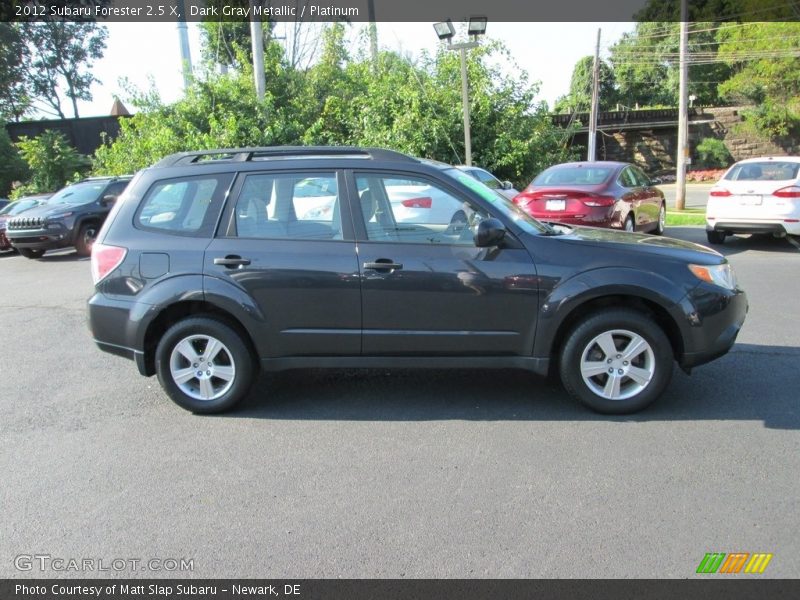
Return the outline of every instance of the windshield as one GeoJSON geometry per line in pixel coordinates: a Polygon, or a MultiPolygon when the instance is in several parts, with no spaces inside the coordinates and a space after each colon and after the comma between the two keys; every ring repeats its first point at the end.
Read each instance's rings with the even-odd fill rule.
{"type": "Polygon", "coordinates": [[[48,205],[65,204],[75,206],[89,203],[97,200],[99,196],[108,184],[108,181],[91,181],[71,185],[61,190],[55,194],[46,202],[48,205]]]}
{"type": "Polygon", "coordinates": [[[551,229],[527,214],[506,198],[469,175],[455,168],[443,170],[447,175],[461,183],[476,193],[489,203],[502,214],[515,222],[520,228],[529,233],[535,234],[552,233],[551,229]]]}
{"type": "Polygon", "coordinates": [[[15,215],[34,206],[38,205],[38,201],[34,200],[26,200],[22,199],[11,203],[5,207],[0,211],[0,215],[15,215]]]}
{"type": "Polygon", "coordinates": [[[781,181],[797,179],[800,163],[794,162],[787,162],[765,161],[763,162],[754,162],[735,165],[724,177],[725,180],[736,181],[781,181]]]}
{"type": "Polygon", "coordinates": [[[537,186],[574,185],[598,185],[606,181],[615,169],[608,167],[586,166],[558,166],[547,169],[538,175],[531,184],[537,186]]]}

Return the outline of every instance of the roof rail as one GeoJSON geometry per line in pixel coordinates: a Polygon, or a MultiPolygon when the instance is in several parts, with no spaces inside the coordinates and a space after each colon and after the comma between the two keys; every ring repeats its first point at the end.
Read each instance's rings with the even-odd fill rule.
{"type": "Polygon", "coordinates": [[[364,147],[332,146],[274,146],[266,147],[202,150],[177,153],[165,157],[154,165],[155,168],[173,166],[222,162],[248,162],[274,159],[335,158],[351,158],[412,162],[418,160],[408,155],[387,149],[364,147]]]}

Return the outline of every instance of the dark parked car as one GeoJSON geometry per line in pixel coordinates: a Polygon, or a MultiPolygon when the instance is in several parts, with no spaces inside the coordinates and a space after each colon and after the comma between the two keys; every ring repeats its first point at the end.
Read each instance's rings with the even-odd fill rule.
{"type": "Polygon", "coordinates": [[[6,235],[7,222],[10,218],[38,205],[51,196],[51,194],[39,194],[20,198],[4,206],[0,211],[0,251],[11,250],[12,246],[6,235]]]}
{"type": "Polygon", "coordinates": [[[666,206],[664,195],[639,167],[627,163],[600,161],[567,163],[550,167],[538,175],[526,189],[514,198],[514,202],[531,216],[544,221],[662,234],[665,228],[666,206]]]}
{"type": "Polygon", "coordinates": [[[7,206],[12,202],[9,199],[5,198],[0,198],[0,210],[4,209],[7,206]]]}
{"type": "Polygon", "coordinates": [[[63,188],[39,206],[32,208],[24,213],[9,220],[7,226],[7,235],[12,245],[26,258],[39,258],[48,250],[74,246],[79,255],[88,256],[91,252],[92,245],[100,228],[117,197],[121,194],[128,184],[130,177],[103,177],[86,179],[63,188]]]}
{"type": "Polygon", "coordinates": [[[598,412],[621,413],[639,410],[654,401],[668,384],[675,360],[686,372],[729,351],[744,321],[748,303],[725,257],[707,248],[677,240],[600,229],[543,225],[470,176],[450,166],[375,148],[275,148],[189,152],[170,156],[135,176],[123,200],[115,205],[94,246],[91,264],[96,293],[89,301],[89,320],[95,341],[102,350],[134,360],[142,375],[157,375],[163,388],[179,406],[203,414],[232,408],[248,391],[259,367],[269,370],[315,367],[523,368],[539,374],[558,372],[569,393],[598,412]],[[462,207],[466,219],[455,222],[397,222],[389,189],[398,178],[415,186],[427,186],[462,207]],[[299,188],[311,177],[335,195],[332,210],[312,217],[296,209],[306,200],[299,188]]]}

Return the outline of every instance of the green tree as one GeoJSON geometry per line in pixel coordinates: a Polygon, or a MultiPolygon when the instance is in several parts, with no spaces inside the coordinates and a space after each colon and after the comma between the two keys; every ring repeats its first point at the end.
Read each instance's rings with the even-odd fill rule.
{"type": "Polygon", "coordinates": [[[6,197],[12,189],[12,186],[15,182],[24,180],[28,175],[25,162],[21,158],[17,150],[11,141],[6,130],[4,121],[0,120],[0,197],[6,197]]]}
{"type": "Polygon", "coordinates": [[[26,83],[26,72],[25,65],[29,57],[29,53],[19,24],[0,22],[0,119],[4,116],[9,119],[18,120],[27,113],[30,107],[30,100],[29,93],[26,83]]]}
{"type": "Polygon", "coordinates": [[[265,61],[268,71],[265,99],[259,102],[256,96],[251,69],[244,62],[241,70],[224,75],[208,72],[198,78],[182,99],[172,104],[163,103],[155,90],[135,96],[131,101],[138,111],[133,117],[120,122],[120,134],[114,141],[99,148],[94,156],[94,168],[98,173],[116,175],[134,172],[152,164],[170,153],[191,150],[231,147],[295,144],[300,142],[301,126],[292,100],[298,95],[296,73],[285,68],[280,59],[282,51],[274,42],[268,48],[265,61]]]}
{"type": "MultiPolygon", "coordinates": [[[[94,160],[98,173],[117,174],[138,170],[173,152],[192,149],[281,144],[380,146],[451,163],[463,162],[464,156],[459,57],[442,49],[433,56],[425,55],[417,62],[393,52],[381,52],[374,62],[364,46],[351,51],[347,39],[348,27],[335,23],[324,31],[320,59],[308,70],[293,69],[276,41],[267,45],[265,61],[267,89],[263,102],[256,99],[249,65],[240,54],[239,67],[225,76],[211,72],[200,74],[184,99],[172,104],[163,104],[154,92],[133,99],[139,113],[122,122],[119,138],[98,150],[94,160]]],[[[510,60],[507,51],[498,43],[488,43],[470,52],[469,71],[474,162],[518,183],[526,183],[542,167],[570,156],[566,143],[569,134],[552,126],[545,105],[534,100],[538,90],[518,68],[502,69],[499,63],[510,60]]]]}
{"type": "Polygon", "coordinates": [[[106,46],[107,28],[92,22],[69,22],[47,21],[37,23],[25,24],[25,35],[30,48],[31,59],[28,68],[28,87],[30,95],[63,119],[65,115],[62,108],[61,89],[66,98],[71,102],[74,116],[79,117],[77,101],[92,99],[91,86],[98,81],[90,71],[94,61],[102,58],[106,46]]]}
{"type": "MultiPolygon", "coordinates": [[[[555,106],[555,112],[565,113],[574,112],[588,112],[591,108],[594,56],[585,56],[578,61],[573,70],[569,94],[558,99],[555,106]]],[[[600,110],[610,110],[614,108],[617,102],[617,93],[614,73],[608,63],[600,59],[599,76],[600,83],[598,94],[600,110]]]]}
{"type": "Polygon", "coordinates": [[[800,61],[796,58],[800,47],[800,22],[753,22],[723,29],[719,31],[720,45],[718,54],[731,68],[732,76],[720,86],[720,92],[729,102],[740,104],[754,104],[754,108],[745,113],[745,117],[753,122],[759,131],[771,137],[784,136],[800,130],[800,61]]]}
{"type": "Polygon", "coordinates": [[[56,131],[48,130],[34,138],[22,137],[16,144],[30,171],[30,178],[23,187],[14,191],[16,196],[28,193],[51,192],[59,189],[69,182],[79,179],[81,175],[87,171],[90,165],[88,159],[77,152],[68,142],[64,135],[56,131]]]}

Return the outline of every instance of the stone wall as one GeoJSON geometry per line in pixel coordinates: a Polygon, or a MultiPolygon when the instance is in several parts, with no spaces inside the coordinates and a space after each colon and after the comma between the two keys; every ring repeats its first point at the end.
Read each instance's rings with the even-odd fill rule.
{"type": "MultiPolygon", "coordinates": [[[[689,140],[691,156],[695,156],[694,150],[703,138],[713,137],[722,140],[736,161],[751,157],[794,155],[800,154],[800,140],[789,138],[772,141],[766,138],[760,137],[737,126],[742,120],[741,113],[744,107],[698,108],[689,125],[689,140]]],[[[598,160],[611,160],[637,163],[650,174],[674,171],[677,152],[677,126],[673,124],[644,129],[617,132],[601,131],[598,135],[597,154],[598,160]]],[[[572,143],[585,149],[587,145],[587,135],[582,133],[575,136],[572,143]]]]}
{"type": "Polygon", "coordinates": [[[745,130],[737,124],[742,123],[742,111],[748,107],[722,107],[718,108],[707,108],[695,118],[703,122],[711,119],[712,123],[701,123],[695,126],[690,126],[690,141],[692,148],[704,138],[713,137],[723,141],[735,160],[765,156],[778,156],[791,155],[800,153],[800,140],[794,139],[790,137],[772,140],[745,130]]]}

